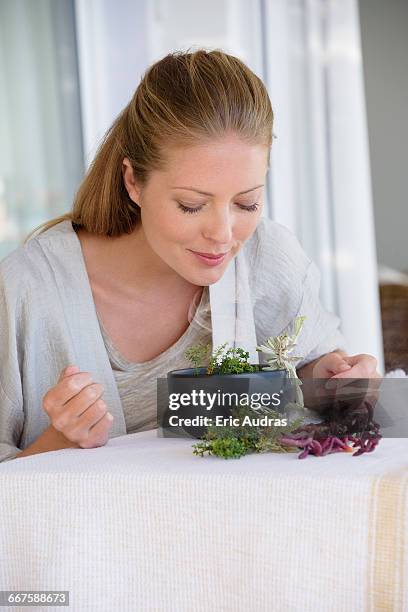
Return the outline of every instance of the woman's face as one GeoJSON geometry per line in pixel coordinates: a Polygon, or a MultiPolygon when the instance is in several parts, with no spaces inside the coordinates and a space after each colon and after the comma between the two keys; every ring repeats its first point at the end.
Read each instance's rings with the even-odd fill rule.
{"type": "Polygon", "coordinates": [[[166,171],[153,171],[146,186],[140,190],[134,181],[130,163],[125,157],[123,168],[124,181],[130,197],[141,207],[141,228],[146,242],[154,253],[182,277],[193,284],[201,286],[211,285],[221,278],[228,264],[255,230],[262,210],[267,168],[267,147],[250,145],[232,135],[213,142],[185,148],[173,148],[167,152],[169,163],[166,171]],[[216,256],[222,254],[220,259],[212,259],[205,255],[216,256]]]}

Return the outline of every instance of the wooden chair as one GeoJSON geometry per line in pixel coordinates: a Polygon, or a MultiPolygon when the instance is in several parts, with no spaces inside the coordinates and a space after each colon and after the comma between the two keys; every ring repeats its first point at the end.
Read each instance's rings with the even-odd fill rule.
{"type": "Polygon", "coordinates": [[[408,373],[408,285],[396,284],[380,284],[379,288],[380,296],[384,350],[385,371],[387,372],[394,369],[401,368],[408,373]]]}

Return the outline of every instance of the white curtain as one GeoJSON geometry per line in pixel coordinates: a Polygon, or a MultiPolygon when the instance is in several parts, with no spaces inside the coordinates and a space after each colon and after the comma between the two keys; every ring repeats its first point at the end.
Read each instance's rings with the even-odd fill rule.
{"type": "Polygon", "coordinates": [[[262,0],[266,65],[265,78],[275,110],[277,139],[274,144],[270,180],[272,195],[272,216],[296,233],[304,248],[317,264],[322,274],[321,298],[326,307],[340,316],[344,333],[351,353],[369,353],[375,355],[383,370],[383,355],[377,265],[374,227],[359,20],[357,0],[262,0]]]}
{"type": "Polygon", "coordinates": [[[45,220],[66,212],[71,206],[74,193],[83,174],[83,159],[74,20],[74,6],[72,0],[1,0],[0,5],[0,260],[19,245],[28,232],[45,220]]]}

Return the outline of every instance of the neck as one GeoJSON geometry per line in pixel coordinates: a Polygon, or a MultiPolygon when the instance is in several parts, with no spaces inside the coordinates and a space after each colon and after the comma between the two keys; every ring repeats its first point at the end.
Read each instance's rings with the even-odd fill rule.
{"type": "Polygon", "coordinates": [[[155,290],[159,287],[165,291],[197,291],[198,287],[194,286],[167,265],[151,248],[146,239],[142,226],[138,226],[131,234],[124,234],[118,237],[102,236],[86,232],[82,228],[78,230],[77,234],[81,244],[89,275],[96,283],[107,284],[119,291],[130,291],[135,289],[144,291],[155,290]]]}

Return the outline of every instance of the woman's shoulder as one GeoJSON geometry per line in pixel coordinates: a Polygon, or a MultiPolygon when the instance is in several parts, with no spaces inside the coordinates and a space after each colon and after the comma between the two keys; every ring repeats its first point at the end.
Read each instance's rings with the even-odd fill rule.
{"type": "Polygon", "coordinates": [[[46,291],[48,277],[52,272],[49,262],[44,252],[44,245],[51,245],[54,250],[59,250],[63,251],[66,246],[64,243],[64,238],[71,235],[74,231],[70,222],[71,231],[65,221],[50,228],[41,234],[34,236],[25,243],[20,245],[3,258],[0,262],[0,289],[4,295],[6,293],[10,298],[14,295],[19,295],[32,289],[46,291]]]}
{"type": "Polygon", "coordinates": [[[32,265],[36,255],[36,247],[32,240],[28,244],[21,245],[13,250],[0,261],[0,287],[9,289],[25,287],[35,273],[35,266],[32,265]]]}

